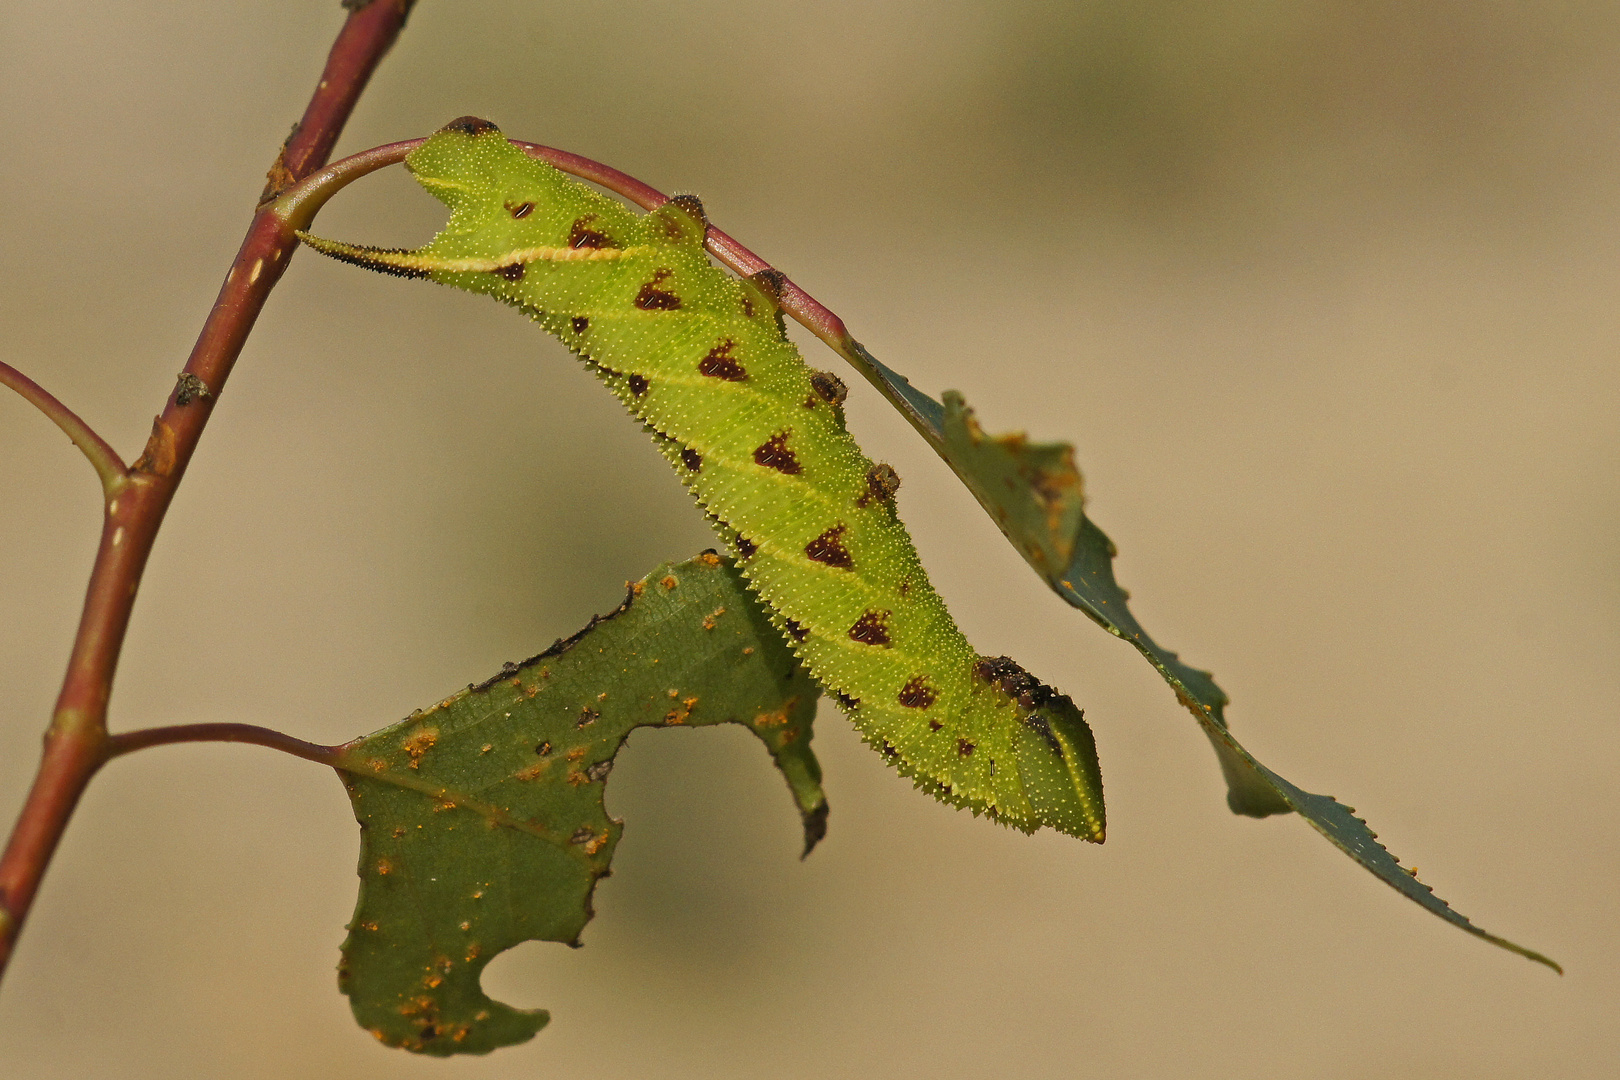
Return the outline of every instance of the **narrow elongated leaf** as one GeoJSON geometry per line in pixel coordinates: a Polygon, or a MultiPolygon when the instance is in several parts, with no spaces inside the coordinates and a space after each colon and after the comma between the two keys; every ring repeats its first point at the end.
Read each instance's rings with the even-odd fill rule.
{"type": "Polygon", "coordinates": [[[1130,642],[1153,664],[1198,721],[1214,747],[1228,785],[1228,804],[1235,813],[1258,817],[1295,811],[1351,858],[1406,897],[1445,920],[1485,940],[1561,972],[1561,967],[1550,958],[1481,929],[1435,894],[1381,844],[1362,818],[1332,797],[1305,792],[1261,764],[1229,733],[1223,711],[1229,700],[1209,673],[1189,666],[1151,638],[1128,609],[1128,595],[1113,576],[1114,543],[1083,513],[1083,483],[1069,443],[1030,443],[1023,434],[987,436],[958,392],[946,391],[943,406],[877,360],[851,338],[844,348],[958,475],[1011,542],[1055,592],[1113,634],[1130,642]]]}
{"type": "Polygon", "coordinates": [[[622,607],[536,657],[345,747],[341,774],[361,826],[360,897],[343,951],[340,981],[359,1023],[384,1043],[431,1055],[478,1053],[525,1041],[548,1022],[549,1013],[516,1009],[488,998],[480,988],[480,972],[495,955],[527,939],[575,944],[590,917],[594,884],[606,875],[623,826],[604,809],[605,783],[629,731],[644,726],[742,724],[761,738],[785,777],[804,822],[806,855],[824,832],[827,807],[809,742],[818,688],[789,652],[729,563],[710,553],[683,564],[663,567],[632,587],[622,607]]]}

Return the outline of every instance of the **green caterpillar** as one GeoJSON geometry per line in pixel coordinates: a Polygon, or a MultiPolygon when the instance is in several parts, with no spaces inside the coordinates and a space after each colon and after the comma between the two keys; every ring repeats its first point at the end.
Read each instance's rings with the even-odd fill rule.
{"type": "Polygon", "coordinates": [[[696,198],[678,197],[652,213],[641,215],[522,152],[487,121],[462,117],[410,153],[406,165],[424,187],[452,210],[448,225],[430,243],[414,251],[360,247],[303,235],[305,242],[328,255],[369,268],[486,293],[520,308],[580,356],[647,428],[715,525],[776,626],[820,683],[841,702],[862,735],[898,769],[936,797],[1030,833],[1043,825],[1099,843],[1105,835],[1101,782],[1092,733],[1071,701],[1041,684],[1008,658],[983,658],[972,649],[931,586],[893,502],[900,479],[889,466],[870,462],[846,431],[842,409],[846,388],[833,374],[809,370],[784,331],[773,270],[742,280],[712,266],[703,247],[707,224],[696,198]]]}

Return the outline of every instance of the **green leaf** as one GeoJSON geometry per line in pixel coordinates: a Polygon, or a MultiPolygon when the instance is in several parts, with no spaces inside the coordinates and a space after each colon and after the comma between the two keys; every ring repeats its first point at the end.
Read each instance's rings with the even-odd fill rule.
{"type": "Polygon", "coordinates": [[[707,553],[683,564],[661,567],[631,588],[623,606],[543,653],[345,747],[340,772],[361,826],[360,897],[344,948],[339,980],[359,1023],[384,1043],[427,1054],[483,1053],[530,1039],[550,1018],[544,1010],[524,1011],[492,1000],[480,990],[480,973],[493,957],[527,939],[575,944],[590,917],[594,884],[606,875],[623,826],[604,811],[604,789],[616,755],[633,728],[741,723],[762,739],[786,778],[804,823],[806,855],[825,831],[827,805],[809,742],[818,689],[769,624],[730,563],[707,553]]]}
{"type": "Polygon", "coordinates": [[[1437,916],[1485,940],[1562,972],[1561,967],[1548,957],[1487,932],[1450,907],[1385,848],[1362,819],[1332,797],[1305,792],[1261,764],[1229,733],[1223,711],[1229,699],[1207,672],[1189,666],[1150,637],[1128,609],[1128,593],[1117,584],[1112,569],[1116,546],[1083,512],[1084,488],[1069,443],[1030,443],[1024,434],[987,436],[958,392],[946,391],[943,406],[876,359],[851,337],[841,351],[883,392],[958,475],[1018,551],[1057,594],[1113,634],[1130,642],[1151,662],[1198,721],[1214,747],[1228,786],[1227,804],[1236,813],[1256,817],[1295,811],[1339,848],[1381,880],[1437,916]]]}

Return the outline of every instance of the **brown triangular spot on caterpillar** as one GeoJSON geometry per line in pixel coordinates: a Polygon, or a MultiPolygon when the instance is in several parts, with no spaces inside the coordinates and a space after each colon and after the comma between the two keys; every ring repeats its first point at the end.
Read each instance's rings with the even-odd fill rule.
{"type": "Polygon", "coordinates": [[[899,751],[894,745],[885,739],[880,746],[880,751],[883,756],[891,760],[899,758],[899,751]]]}
{"type": "Polygon", "coordinates": [[[926,675],[919,674],[913,676],[899,691],[898,700],[901,705],[908,708],[926,709],[936,701],[938,696],[937,692],[929,683],[926,675]]]}
{"type": "Polygon", "coordinates": [[[589,227],[599,216],[593,213],[585,215],[574,221],[571,226],[567,244],[568,248],[577,249],[589,248],[593,249],[618,248],[617,244],[604,233],[589,227]]]}
{"type": "Polygon", "coordinates": [[[575,316],[571,318],[571,324],[573,331],[577,334],[583,333],[590,325],[590,321],[588,317],[582,316],[575,316]]]}
{"type": "Polygon", "coordinates": [[[811,370],[810,381],[815,392],[832,405],[839,406],[847,399],[848,393],[846,385],[832,372],[811,370]]]}
{"type": "Polygon", "coordinates": [[[797,641],[804,641],[809,631],[801,624],[790,618],[784,617],[784,622],[787,633],[797,641]]]}
{"type": "Polygon", "coordinates": [[[758,550],[757,544],[738,532],[734,539],[734,546],[740,558],[745,559],[752,557],[758,550]]]}
{"type": "Polygon", "coordinates": [[[633,373],[628,376],[627,383],[629,388],[634,395],[638,397],[644,395],[649,387],[649,381],[642,375],[633,373]]]}
{"type": "Polygon", "coordinates": [[[931,731],[939,731],[944,727],[943,723],[934,719],[929,719],[928,724],[931,731]]]}
{"type": "Polygon", "coordinates": [[[521,262],[516,262],[493,269],[490,273],[497,275],[510,282],[517,282],[523,278],[525,271],[525,264],[521,262]]]}
{"type": "Polygon", "coordinates": [[[744,381],[747,377],[747,373],[743,365],[730,355],[737,342],[728,336],[698,363],[698,371],[705,376],[736,382],[744,381]]]}
{"type": "Polygon", "coordinates": [[[753,461],[762,466],[774,469],[788,475],[797,475],[803,470],[793,451],[786,444],[791,431],[786,430],[773,436],[753,452],[753,461]]]}
{"type": "Polygon", "coordinates": [[[850,569],[853,565],[851,555],[841,539],[847,528],[842,522],[824,531],[804,548],[806,556],[812,560],[836,568],[850,569]]]}
{"type": "Polygon", "coordinates": [[[634,301],[635,305],[642,310],[678,310],[681,306],[681,299],[675,294],[657,287],[674,273],[670,268],[660,268],[654,271],[653,278],[642,286],[634,301]]]}
{"type": "Polygon", "coordinates": [[[818,397],[813,393],[807,396],[803,403],[803,407],[813,410],[817,405],[819,401],[818,397]]]}
{"type": "Polygon", "coordinates": [[[869,645],[887,647],[891,645],[891,640],[886,622],[892,612],[870,610],[861,615],[848,632],[848,638],[869,645]]]}
{"type": "Polygon", "coordinates": [[[700,454],[692,448],[684,448],[681,452],[681,459],[682,463],[689,471],[696,472],[701,469],[703,460],[700,454]]]}
{"type": "Polygon", "coordinates": [[[856,501],[857,507],[864,507],[875,501],[882,502],[891,500],[899,489],[901,482],[898,472],[886,463],[880,463],[869,468],[866,476],[867,490],[856,501]]]}
{"type": "Polygon", "coordinates": [[[842,692],[836,692],[835,697],[841,707],[847,710],[852,710],[856,708],[860,705],[860,699],[852,697],[842,692]]]}
{"type": "Polygon", "coordinates": [[[440,130],[446,132],[454,132],[474,136],[492,133],[499,133],[499,128],[494,123],[478,117],[467,115],[452,120],[440,130]]]}
{"type": "Polygon", "coordinates": [[[966,757],[971,755],[976,747],[974,743],[964,738],[958,738],[957,744],[959,755],[966,757]]]}
{"type": "Polygon", "coordinates": [[[531,201],[527,201],[515,205],[511,202],[506,202],[503,204],[514,219],[522,219],[529,215],[534,209],[534,205],[531,201]]]}

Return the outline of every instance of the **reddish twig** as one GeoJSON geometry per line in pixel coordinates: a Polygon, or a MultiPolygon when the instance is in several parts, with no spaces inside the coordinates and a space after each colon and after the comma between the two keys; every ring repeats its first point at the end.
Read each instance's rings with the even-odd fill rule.
{"type": "Polygon", "coordinates": [[[0,362],[0,385],[9,386],[56,424],[84,454],[100,478],[106,498],[113,499],[128,483],[127,467],[114,449],[81,418],[31,379],[7,364],[0,362]]]}
{"type": "Polygon", "coordinates": [[[218,722],[148,728],[111,735],[107,741],[107,760],[138,750],[154,746],[196,742],[231,742],[265,746],[307,760],[338,768],[342,757],[342,747],[312,743],[275,730],[248,724],[218,722]]]}
{"type": "MultiPolygon", "coordinates": [[[[110,500],[78,630],[36,778],[0,862],[0,973],[4,970],[46,868],[84,787],[114,749],[105,724],[111,685],[138,585],[159,527],[224,384],[259,313],[298,242],[279,217],[261,208],[256,214],[175,389],[155,423],[144,453],[127,472],[127,485],[110,500]]],[[[399,34],[414,0],[357,0],[337,37],[306,111],[272,167],[261,205],[324,164],[368,79],[399,34]]]]}

